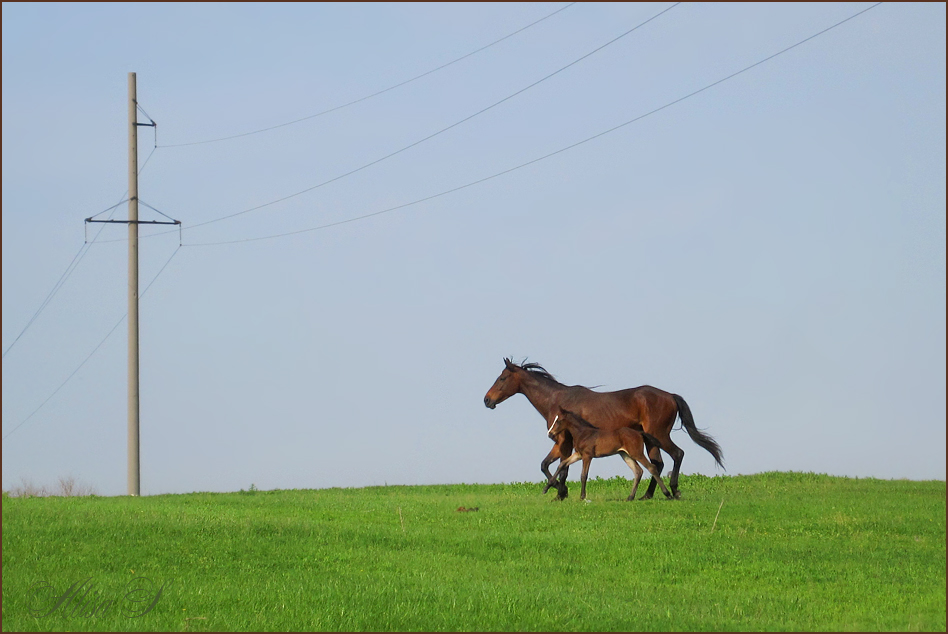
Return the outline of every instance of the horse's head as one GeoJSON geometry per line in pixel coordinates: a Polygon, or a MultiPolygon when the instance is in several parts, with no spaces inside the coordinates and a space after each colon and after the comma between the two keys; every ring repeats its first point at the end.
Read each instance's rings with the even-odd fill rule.
{"type": "Polygon", "coordinates": [[[504,358],[505,368],[484,397],[484,403],[487,408],[494,409],[497,405],[520,391],[520,373],[524,371],[509,360],[510,359],[504,358]]]}

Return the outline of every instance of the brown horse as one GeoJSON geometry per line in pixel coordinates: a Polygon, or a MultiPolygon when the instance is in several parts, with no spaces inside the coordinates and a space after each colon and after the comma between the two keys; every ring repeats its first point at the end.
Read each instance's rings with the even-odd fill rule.
{"type": "MultiPolygon", "coordinates": [[[[679,499],[678,480],[684,451],[672,442],[670,433],[677,416],[693,441],[710,453],[723,468],[721,448],[713,438],[697,429],[690,409],[682,397],[650,386],[645,386],[610,392],[595,392],[583,386],[567,386],[560,383],[541,366],[535,363],[516,364],[505,358],[505,368],[485,396],[484,403],[490,409],[517,393],[522,393],[547,422],[554,407],[559,406],[580,416],[599,429],[611,430],[627,427],[648,433],[645,441],[649,456],[660,474],[664,467],[659,447],[672,456],[674,463],[669,484],[674,497],[679,499]]],[[[547,468],[555,461],[566,459],[573,453],[573,438],[566,432],[541,464],[541,470],[548,480],[553,479],[547,468]]],[[[568,496],[565,482],[568,471],[563,468],[559,478],[559,500],[568,496]]],[[[649,499],[653,496],[657,481],[653,478],[643,499],[649,499]]]]}
{"type": "Polygon", "coordinates": [[[550,438],[557,442],[567,431],[571,435],[575,451],[571,456],[561,461],[559,467],[550,479],[551,485],[556,485],[556,477],[571,464],[581,459],[583,463],[580,499],[586,499],[586,485],[590,464],[593,458],[605,457],[619,454],[634,473],[634,483],[627,501],[633,501],[642,475],[644,466],[661,488],[666,497],[671,498],[671,494],[660,477],[657,467],[652,464],[646,456],[644,449],[644,433],[625,427],[612,430],[598,429],[585,420],[557,405],[553,410],[554,416],[548,431],[550,438]]]}

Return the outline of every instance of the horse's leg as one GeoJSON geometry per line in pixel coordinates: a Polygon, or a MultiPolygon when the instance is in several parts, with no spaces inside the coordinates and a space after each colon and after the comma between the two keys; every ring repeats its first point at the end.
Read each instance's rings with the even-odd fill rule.
{"type": "Polygon", "coordinates": [[[543,491],[544,495],[553,485],[565,497],[563,493],[565,486],[565,481],[568,475],[568,468],[560,474],[558,486],[554,481],[554,477],[548,471],[549,465],[557,459],[562,460],[572,454],[573,450],[573,445],[571,436],[567,433],[562,435],[546,458],[541,463],[541,470],[547,478],[547,484],[543,491]]]}
{"type": "MultiPolygon", "coordinates": [[[[560,444],[560,456],[567,457],[571,456],[574,450],[572,435],[568,432],[564,432],[560,437],[559,446],[560,444]]],[[[568,464],[567,467],[560,474],[557,487],[558,495],[558,499],[562,500],[568,497],[568,488],[566,484],[568,473],[568,464]]]]}
{"type": "MultiPolygon", "coordinates": [[[[660,449],[660,445],[646,437],[645,439],[646,452],[650,460],[661,474],[664,465],[660,449]]],[[[657,484],[653,478],[649,484],[646,492],[641,499],[646,500],[652,498],[657,484]]]]}
{"type": "MultiPolygon", "coordinates": [[[[663,448],[672,458],[674,462],[671,474],[669,480],[669,484],[671,491],[671,495],[676,499],[680,499],[680,493],[678,487],[679,474],[685,452],[672,441],[667,431],[660,439],[663,448]]],[[[655,465],[657,469],[660,465],[655,465]]],[[[661,473],[661,469],[657,470],[661,473]]]]}
{"type": "Polygon", "coordinates": [[[582,458],[579,452],[573,452],[568,458],[562,459],[557,470],[550,479],[551,484],[557,486],[558,492],[557,500],[562,500],[568,497],[568,488],[562,480],[558,483],[558,487],[555,481],[557,477],[568,472],[568,467],[582,458]]]}
{"type": "Polygon", "coordinates": [[[625,452],[621,452],[620,454],[622,458],[633,471],[634,475],[634,483],[630,494],[627,499],[627,501],[634,501],[635,497],[643,472],[641,466],[625,452]]]}
{"type": "Polygon", "coordinates": [[[560,444],[557,442],[541,463],[541,470],[547,479],[547,484],[542,493],[544,494],[548,491],[550,487],[555,485],[554,476],[550,474],[549,467],[555,460],[562,460],[563,457],[560,451],[560,444]]]}
{"type": "Polygon", "coordinates": [[[560,481],[557,486],[558,494],[556,499],[559,501],[565,500],[568,496],[568,487],[565,482],[560,481]]]}
{"type": "Polygon", "coordinates": [[[565,469],[560,475],[558,479],[558,490],[563,491],[566,487],[566,482],[568,474],[568,469],[565,469]]]}

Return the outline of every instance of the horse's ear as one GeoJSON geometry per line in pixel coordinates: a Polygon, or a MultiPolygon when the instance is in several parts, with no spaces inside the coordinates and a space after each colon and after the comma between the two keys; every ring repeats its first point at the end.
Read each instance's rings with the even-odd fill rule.
{"type": "Polygon", "coordinates": [[[512,370],[513,369],[513,365],[510,359],[509,359],[505,357],[504,360],[505,364],[507,368],[512,370]]]}

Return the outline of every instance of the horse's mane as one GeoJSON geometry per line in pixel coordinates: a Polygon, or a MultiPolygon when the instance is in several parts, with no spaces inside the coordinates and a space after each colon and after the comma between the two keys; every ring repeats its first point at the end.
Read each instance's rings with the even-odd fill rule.
{"type": "Polygon", "coordinates": [[[525,362],[519,365],[510,361],[515,365],[531,374],[532,376],[550,381],[554,383],[559,384],[555,377],[549,373],[546,369],[539,364],[534,362],[528,363],[525,362]]]}

